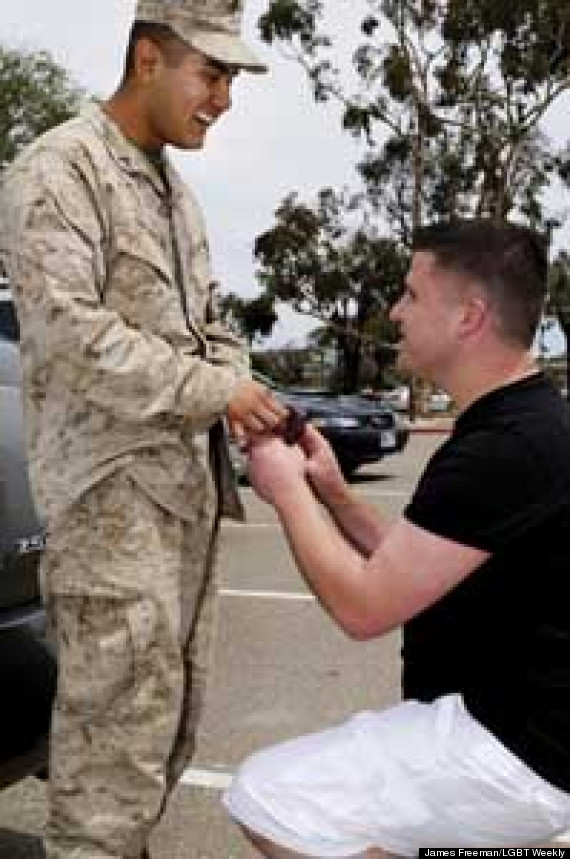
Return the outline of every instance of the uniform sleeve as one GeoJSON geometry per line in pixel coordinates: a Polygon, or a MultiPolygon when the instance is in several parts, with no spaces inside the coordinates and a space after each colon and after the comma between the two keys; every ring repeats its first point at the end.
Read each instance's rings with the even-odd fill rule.
{"type": "Polygon", "coordinates": [[[218,285],[216,281],[211,281],[209,289],[209,297],[206,312],[206,321],[204,332],[209,345],[209,352],[211,363],[222,366],[231,366],[243,378],[250,378],[250,360],[249,351],[245,343],[222,323],[219,306],[218,285]]]}
{"type": "Polygon", "coordinates": [[[545,519],[560,500],[561,488],[553,485],[548,470],[543,467],[541,455],[518,433],[480,431],[465,438],[449,442],[437,452],[429,464],[404,514],[409,521],[437,535],[492,553],[496,552],[545,519]]]}
{"type": "Polygon", "coordinates": [[[101,281],[104,276],[104,231],[93,188],[77,164],[68,164],[59,154],[46,151],[11,173],[4,186],[3,205],[6,214],[5,257],[24,337],[33,342],[36,372],[42,365],[57,372],[62,383],[105,411],[124,421],[142,423],[166,414],[179,417],[196,430],[210,426],[223,413],[242,374],[229,360],[215,364],[206,360],[191,343],[175,347],[155,333],[126,325],[124,318],[101,302],[101,281]]]}
{"type": "Polygon", "coordinates": [[[205,330],[205,335],[209,345],[209,360],[214,366],[229,367],[241,378],[250,378],[250,364],[249,353],[242,341],[226,329],[221,322],[206,323],[205,330]]]}

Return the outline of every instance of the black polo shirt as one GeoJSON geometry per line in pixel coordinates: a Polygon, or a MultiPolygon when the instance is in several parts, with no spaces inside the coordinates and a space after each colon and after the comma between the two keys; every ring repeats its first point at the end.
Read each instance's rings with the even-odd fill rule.
{"type": "Polygon", "coordinates": [[[404,626],[403,696],[428,701],[450,692],[462,693],[467,709],[511,750],[551,783],[570,792],[570,599],[567,594],[570,577],[570,411],[558,393],[540,373],[482,396],[458,418],[454,431],[429,462],[404,516],[411,522],[435,534],[490,552],[492,557],[443,598],[404,626]]]}

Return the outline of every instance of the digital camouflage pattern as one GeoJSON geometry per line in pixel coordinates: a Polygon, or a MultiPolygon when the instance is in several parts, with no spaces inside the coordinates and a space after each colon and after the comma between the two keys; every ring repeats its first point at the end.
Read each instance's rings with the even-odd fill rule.
{"type": "Polygon", "coordinates": [[[208,671],[214,602],[212,516],[205,510],[197,512],[193,523],[184,522],[154,504],[123,470],[94,487],[70,512],[67,529],[50,539],[43,569],[47,589],[53,576],[57,581],[59,567],[72,565],[94,582],[91,594],[58,594],[50,599],[50,616],[59,655],[58,693],[52,724],[50,775],[50,811],[46,844],[46,859],[139,859],[168,795],[192,757],[208,671]]]}
{"type": "Polygon", "coordinates": [[[205,676],[212,615],[213,567],[218,517],[225,512],[242,515],[221,418],[239,381],[248,373],[247,356],[240,342],[217,323],[211,299],[212,283],[204,225],[196,203],[169,163],[155,165],[93,104],[82,115],[39,138],[5,173],[0,201],[2,253],[21,324],[21,350],[30,471],[36,498],[48,519],[48,541],[39,572],[58,653],[60,671],[50,745],[49,817],[46,850],[47,859],[138,859],[169,792],[191,757],[205,676]]]}
{"type": "MultiPolygon", "coordinates": [[[[195,200],[171,166],[165,161],[167,186],[147,157],[124,136],[96,105],[90,105],[83,115],[45,134],[5,173],[0,210],[5,263],[21,323],[26,421],[31,478],[37,501],[53,525],[85,491],[118,468],[127,468],[157,501],[177,515],[192,520],[194,507],[215,502],[211,484],[207,431],[223,413],[239,381],[247,372],[247,357],[240,342],[208,316],[211,274],[203,221],[195,200]],[[183,310],[180,289],[184,290],[187,319],[183,310]]],[[[227,476],[220,482],[227,490],[221,501],[224,511],[241,516],[236,486],[227,476]]]]}
{"type": "Polygon", "coordinates": [[[138,0],[135,11],[135,20],[148,20],[154,22],[171,24],[177,22],[181,23],[182,31],[190,35],[193,30],[202,28],[217,29],[235,35],[239,35],[242,21],[243,10],[241,0],[138,0]]]}
{"type": "Polygon", "coordinates": [[[181,39],[194,48],[211,57],[227,65],[252,72],[264,72],[268,69],[255,55],[240,37],[243,9],[243,0],[138,0],[135,12],[135,20],[151,22],[169,26],[181,39]]]}

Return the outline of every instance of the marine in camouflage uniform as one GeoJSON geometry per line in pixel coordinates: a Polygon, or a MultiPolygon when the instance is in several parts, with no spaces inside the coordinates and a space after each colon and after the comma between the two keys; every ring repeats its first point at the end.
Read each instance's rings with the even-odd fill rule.
{"type": "MultiPolygon", "coordinates": [[[[169,793],[191,757],[204,686],[212,624],[213,565],[218,519],[225,513],[240,519],[243,513],[230,469],[221,417],[247,378],[247,357],[240,342],[221,327],[213,312],[212,281],[204,225],[197,203],[166,158],[151,158],[122,131],[104,108],[91,103],[80,116],[42,136],[6,172],[2,190],[4,257],[21,323],[26,421],[31,478],[37,501],[48,522],[48,544],[41,570],[42,586],[58,650],[59,680],[52,722],[47,859],[113,859],[142,856],[169,793]]],[[[142,2],[137,6],[137,19],[170,25],[187,42],[236,68],[262,69],[239,38],[240,9],[232,0],[176,3],[142,2]]]]}

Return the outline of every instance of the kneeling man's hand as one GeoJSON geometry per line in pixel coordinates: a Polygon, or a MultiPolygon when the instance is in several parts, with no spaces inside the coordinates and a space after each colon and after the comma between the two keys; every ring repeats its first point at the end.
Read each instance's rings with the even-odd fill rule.
{"type": "Polygon", "coordinates": [[[280,499],[285,495],[298,492],[300,483],[305,483],[305,475],[306,457],[298,445],[288,446],[279,435],[262,435],[252,439],[249,446],[248,474],[251,484],[259,496],[268,503],[278,507],[280,499]]]}
{"type": "Polygon", "coordinates": [[[348,489],[335,455],[329,443],[316,428],[308,423],[302,436],[298,442],[306,457],[305,475],[317,496],[324,503],[346,493],[348,489]]]}

